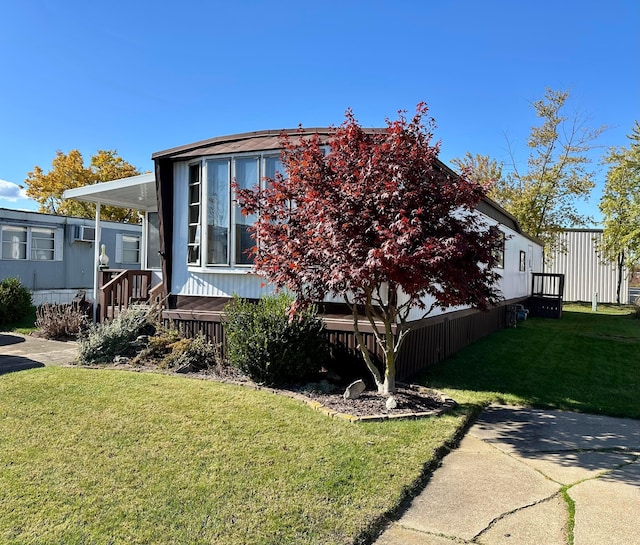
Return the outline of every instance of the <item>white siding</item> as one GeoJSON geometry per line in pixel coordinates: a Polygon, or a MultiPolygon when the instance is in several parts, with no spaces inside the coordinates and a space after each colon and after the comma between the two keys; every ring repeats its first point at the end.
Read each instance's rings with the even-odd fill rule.
{"type": "MultiPolygon", "coordinates": [[[[265,280],[250,272],[249,267],[222,267],[217,269],[212,267],[188,267],[186,238],[187,228],[188,162],[179,162],[174,165],[174,198],[173,207],[174,217],[173,240],[173,270],[171,292],[176,295],[210,296],[215,297],[229,297],[235,294],[248,298],[257,298],[264,294],[273,292],[273,286],[263,286],[265,280]]],[[[505,300],[528,296],[531,284],[531,272],[541,272],[542,262],[542,247],[529,239],[501,225],[506,235],[504,269],[499,271],[502,276],[499,286],[505,300]],[[526,252],[526,264],[525,271],[519,271],[520,251],[526,252]]],[[[418,319],[422,313],[417,310],[411,314],[410,319],[418,319]]],[[[485,217],[486,224],[496,224],[495,220],[485,217]]],[[[441,312],[436,310],[433,314],[441,312]]]]}
{"type": "MultiPolygon", "coordinates": [[[[564,301],[592,301],[594,293],[598,293],[598,301],[605,303],[615,303],[618,277],[615,264],[603,262],[597,250],[597,245],[602,237],[602,230],[569,230],[560,235],[566,251],[556,250],[550,254],[546,272],[559,273],[565,274],[565,282],[564,301]]],[[[629,278],[628,271],[625,269],[621,286],[620,297],[621,303],[628,303],[629,278]]]]}
{"type": "MultiPolygon", "coordinates": [[[[543,254],[543,249],[541,245],[501,224],[500,228],[505,234],[504,269],[496,269],[501,276],[498,286],[504,300],[514,299],[529,296],[531,288],[531,272],[542,272],[543,254]],[[525,252],[525,271],[520,271],[520,251],[525,252]]],[[[417,320],[423,317],[423,311],[414,307],[410,313],[409,320],[417,320]]],[[[496,221],[491,218],[484,217],[487,224],[496,225],[496,221]]],[[[450,307],[446,312],[450,312],[463,309],[468,307],[450,307]]],[[[439,309],[435,309],[429,316],[434,316],[444,313],[439,309]]],[[[432,299],[424,301],[427,307],[432,303],[432,299]]]]}
{"type": "MultiPolygon", "coordinates": [[[[40,306],[46,303],[51,304],[70,304],[77,295],[80,290],[78,289],[52,289],[50,290],[34,290],[31,292],[32,298],[32,304],[35,306],[40,306]]],[[[81,288],[85,292],[87,302],[92,300],[93,287],[81,288]]]]}

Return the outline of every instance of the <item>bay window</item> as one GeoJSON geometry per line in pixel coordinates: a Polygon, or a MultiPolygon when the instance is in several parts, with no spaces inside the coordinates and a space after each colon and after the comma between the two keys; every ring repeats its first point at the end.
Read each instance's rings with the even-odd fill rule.
{"type": "Polygon", "coordinates": [[[277,172],[283,171],[279,155],[244,155],[207,158],[200,163],[189,165],[188,194],[188,264],[195,265],[235,267],[251,265],[254,261],[250,251],[255,244],[250,229],[257,219],[256,215],[243,215],[241,208],[232,194],[231,183],[234,179],[240,189],[251,189],[259,185],[264,177],[274,178],[277,172]],[[201,244],[204,257],[200,260],[201,244]],[[206,204],[201,203],[206,197],[206,204]]]}

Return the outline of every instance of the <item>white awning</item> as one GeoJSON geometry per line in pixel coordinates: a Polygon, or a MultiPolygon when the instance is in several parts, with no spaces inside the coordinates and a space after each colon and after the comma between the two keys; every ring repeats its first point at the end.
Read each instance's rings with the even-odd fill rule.
{"type": "Polygon", "coordinates": [[[62,196],[65,199],[71,199],[103,205],[107,205],[143,211],[157,211],[155,176],[152,172],[140,175],[107,182],[103,182],[71,189],[65,190],[62,196]]]}

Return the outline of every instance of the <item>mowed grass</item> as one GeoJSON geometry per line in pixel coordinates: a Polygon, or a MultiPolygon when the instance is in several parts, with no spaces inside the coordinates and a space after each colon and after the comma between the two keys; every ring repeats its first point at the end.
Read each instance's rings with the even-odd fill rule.
{"type": "Polygon", "coordinates": [[[150,373],[48,367],[0,376],[0,543],[7,544],[344,544],[365,540],[384,514],[395,510],[422,478],[445,444],[453,440],[474,409],[468,405],[447,416],[419,420],[356,424],[328,418],[292,399],[236,386],[150,373]]]}
{"type": "Polygon", "coordinates": [[[631,307],[599,305],[597,314],[591,311],[591,305],[566,305],[560,320],[535,318],[520,322],[517,327],[500,331],[466,348],[456,356],[430,369],[417,381],[444,390],[457,400],[480,403],[497,402],[558,408],[614,416],[640,418],[640,320],[634,318],[631,307]]]}

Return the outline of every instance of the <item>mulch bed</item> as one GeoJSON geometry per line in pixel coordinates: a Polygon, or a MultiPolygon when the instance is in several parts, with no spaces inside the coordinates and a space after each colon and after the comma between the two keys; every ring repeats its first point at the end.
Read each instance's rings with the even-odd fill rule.
{"type": "Polygon", "coordinates": [[[345,399],[341,393],[332,394],[306,393],[295,392],[294,397],[301,399],[321,411],[327,412],[332,416],[342,417],[352,420],[379,420],[405,418],[412,418],[439,415],[453,408],[456,404],[454,400],[434,390],[418,386],[400,384],[394,394],[397,404],[396,408],[388,409],[386,403],[388,396],[374,391],[368,390],[364,392],[356,399],[345,399]]]}

